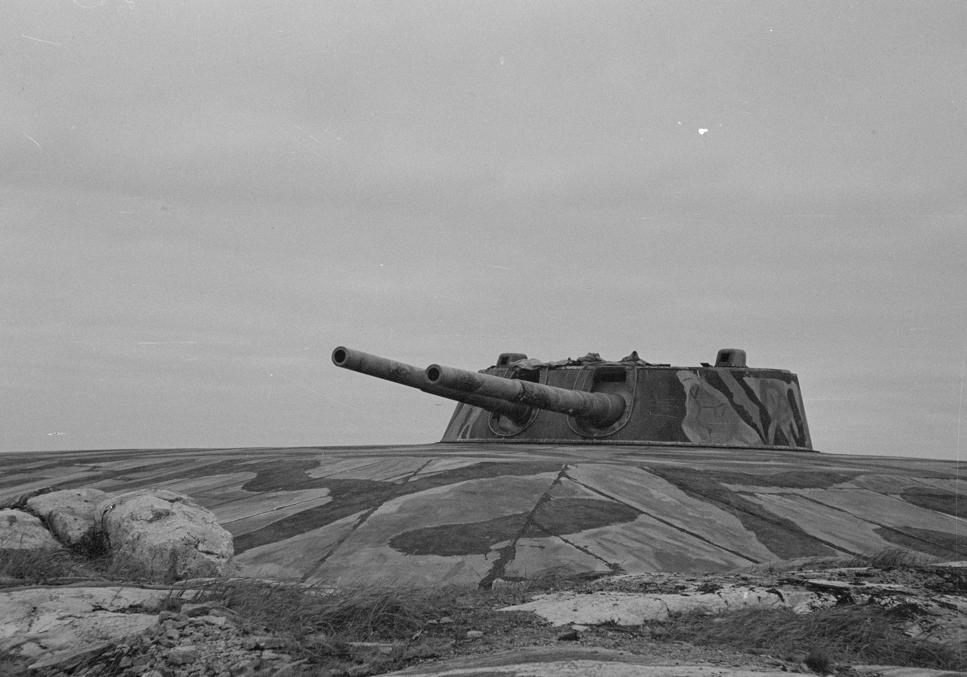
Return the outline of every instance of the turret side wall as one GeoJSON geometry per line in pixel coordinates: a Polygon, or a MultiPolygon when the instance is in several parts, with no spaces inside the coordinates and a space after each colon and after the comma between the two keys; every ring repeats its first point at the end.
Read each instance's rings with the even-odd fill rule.
{"type": "MultiPolygon", "coordinates": [[[[799,383],[795,373],[779,370],[728,368],[626,367],[637,371],[628,381],[635,386],[624,393],[633,410],[626,423],[616,430],[596,431],[566,414],[540,411],[520,430],[493,417],[489,412],[467,405],[458,405],[442,441],[494,441],[532,443],[542,441],[565,443],[634,443],[769,448],[812,449],[799,383]]],[[[542,369],[540,381],[549,385],[575,389],[587,388],[589,367],[542,369]]]]}

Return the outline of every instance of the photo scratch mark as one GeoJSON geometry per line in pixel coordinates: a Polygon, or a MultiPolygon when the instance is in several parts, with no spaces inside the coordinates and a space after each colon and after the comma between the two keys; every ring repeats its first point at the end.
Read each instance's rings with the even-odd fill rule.
{"type": "Polygon", "coordinates": [[[194,345],[198,344],[198,341],[181,341],[173,340],[171,341],[138,341],[136,345],[194,345]]]}
{"type": "Polygon", "coordinates": [[[27,139],[35,145],[38,149],[42,150],[41,144],[34,138],[30,135],[25,132],[21,131],[21,134],[27,139]]]}
{"type": "Polygon", "coordinates": [[[21,38],[44,44],[46,44],[61,47],[63,46],[62,43],[57,42],[44,39],[24,34],[22,34],[21,38]]]}

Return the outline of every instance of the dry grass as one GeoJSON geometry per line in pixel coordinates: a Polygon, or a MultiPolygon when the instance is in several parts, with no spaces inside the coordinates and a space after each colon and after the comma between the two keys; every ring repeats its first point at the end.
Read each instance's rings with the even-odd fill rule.
{"type": "Polygon", "coordinates": [[[855,565],[862,566],[870,566],[881,570],[904,569],[918,569],[938,561],[938,558],[922,553],[899,548],[889,548],[859,559],[855,565]]]}
{"type": "Polygon", "coordinates": [[[401,639],[412,635],[438,614],[441,605],[445,604],[446,593],[386,589],[322,590],[302,586],[243,580],[230,580],[215,584],[207,591],[205,598],[231,610],[252,623],[262,626],[273,632],[285,633],[297,637],[321,635],[346,641],[369,641],[401,639]]]}
{"type": "Polygon", "coordinates": [[[392,589],[351,589],[329,590],[248,580],[230,580],[216,583],[207,590],[203,600],[231,610],[249,629],[260,629],[283,640],[285,652],[312,665],[340,674],[350,666],[366,665],[375,672],[399,668],[415,658],[438,656],[444,643],[422,635],[441,617],[458,614],[474,607],[462,595],[478,596],[477,591],[392,589]],[[379,643],[386,651],[376,651],[365,643],[379,643]]]}
{"type": "MultiPolygon", "coordinates": [[[[283,639],[285,652],[311,666],[339,671],[364,664],[375,671],[400,668],[420,658],[454,655],[464,651],[495,650],[521,645],[553,645],[557,632],[541,621],[495,610],[542,591],[596,587],[585,578],[555,574],[536,581],[503,581],[492,590],[458,589],[361,588],[332,590],[253,580],[221,580],[209,585],[200,601],[228,609],[242,626],[283,639]],[[484,629],[486,637],[471,646],[463,639],[468,629],[484,629]],[[379,654],[358,644],[376,642],[390,649],[379,654]]],[[[902,631],[914,612],[911,608],[846,605],[799,615],[785,609],[748,609],[717,616],[686,614],[658,624],[621,630],[625,637],[622,647],[632,651],[646,637],[649,645],[680,642],[756,654],[767,654],[805,665],[817,673],[846,672],[837,666],[873,663],[967,671],[967,655],[957,649],[906,636],[902,631]]],[[[104,556],[92,565],[76,552],[38,553],[0,549],[0,577],[19,585],[51,582],[81,575],[130,580],[132,572],[104,556]]],[[[913,572],[928,562],[902,549],[864,557],[861,564],[884,570],[906,569],[913,572]]],[[[598,631],[592,629],[585,638],[592,646],[598,631]]],[[[0,655],[0,675],[7,668],[0,655]]]]}
{"type": "Polygon", "coordinates": [[[887,610],[876,606],[844,606],[818,610],[808,614],[796,614],[787,609],[771,610],[746,609],[719,616],[682,615],[652,629],[653,636],[664,641],[680,641],[727,647],[734,650],[769,653],[790,660],[846,664],[857,663],[928,667],[951,670],[967,670],[967,653],[949,647],[906,636],[901,629],[903,621],[911,611],[902,607],[887,610]]]}
{"type": "Polygon", "coordinates": [[[0,549],[0,586],[41,584],[76,576],[84,567],[84,560],[65,550],[43,551],[32,550],[0,549]]]}

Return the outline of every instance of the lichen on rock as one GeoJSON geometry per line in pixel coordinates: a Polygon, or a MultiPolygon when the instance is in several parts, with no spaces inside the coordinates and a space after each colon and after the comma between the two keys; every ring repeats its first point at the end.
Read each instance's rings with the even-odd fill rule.
{"type": "Polygon", "coordinates": [[[46,528],[39,518],[26,512],[15,509],[1,509],[0,514],[0,549],[15,550],[56,550],[62,547],[46,528]]]}
{"type": "Polygon", "coordinates": [[[98,527],[95,511],[98,504],[109,496],[106,492],[92,488],[78,488],[51,492],[37,495],[25,501],[27,508],[44,520],[50,530],[58,540],[68,546],[73,547],[92,544],[95,540],[98,527]]]}
{"type": "Polygon", "coordinates": [[[220,526],[212,513],[186,496],[165,489],[147,489],[122,494],[105,499],[96,508],[103,537],[116,563],[128,566],[150,578],[166,580],[225,575],[233,551],[232,535],[220,526]]]}

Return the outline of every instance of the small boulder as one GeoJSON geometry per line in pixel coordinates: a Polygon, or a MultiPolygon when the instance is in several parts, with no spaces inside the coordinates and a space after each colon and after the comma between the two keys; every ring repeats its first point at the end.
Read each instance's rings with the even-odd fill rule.
{"type": "Polygon", "coordinates": [[[181,494],[162,489],[145,489],[122,494],[105,499],[96,508],[101,530],[115,562],[133,567],[137,573],[156,579],[167,580],[218,576],[225,573],[234,551],[231,534],[219,525],[213,513],[181,494]]]}
{"type": "Polygon", "coordinates": [[[96,506],[109,496],[103,491],[92,488],[81,488],[50,492],[38,495],[27,500],[27,507],[36,514],[43,518],[54,535],[64,544],[72,547],[94,543],[97,522],[95,512],[96,506]]]}
{"type": "Polygon", "coordinates": [[[0,549],[17,550],[55,550],[62,547],[45,527],[38,517],[16,509],[1,509],[0,514],[0,549]]]}

